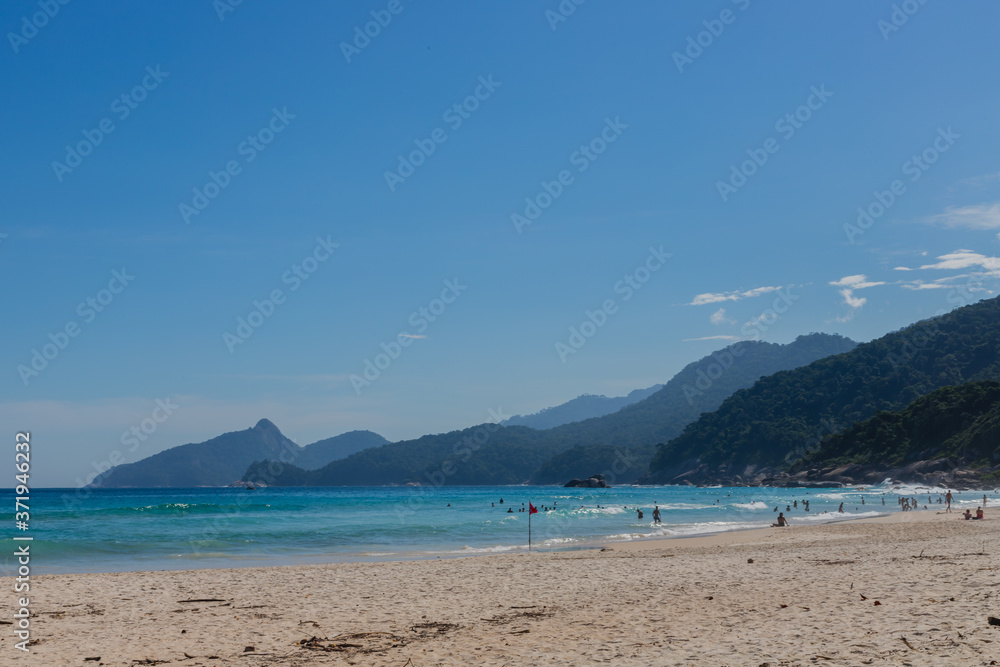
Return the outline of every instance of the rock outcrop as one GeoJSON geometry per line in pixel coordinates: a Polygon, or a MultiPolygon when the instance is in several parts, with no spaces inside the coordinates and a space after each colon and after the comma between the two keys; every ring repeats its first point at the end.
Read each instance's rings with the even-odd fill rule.
{"type": "Polygon", "coordinates": [[[604,488],[610,488],[610,485],[606,481],[604,475],[600,474],[596,474],[584,480],[582,480],[575,478],[566,483],[563,487],[604,488]]]}

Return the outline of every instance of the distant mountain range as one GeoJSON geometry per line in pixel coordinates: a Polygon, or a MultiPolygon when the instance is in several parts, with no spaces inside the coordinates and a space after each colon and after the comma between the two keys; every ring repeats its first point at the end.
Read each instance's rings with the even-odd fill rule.
{"type": "Polygon", "coordinates": [[[717,410],[703,415],[678,436],[658,449],[643,483],[685,483],[758,484],[786,472],[802,458],[821,466],[825,461],[814,458],[818,450],[838,458],[840,449],[824,450],[821,446],[832,437],[882,411],[897,411],[940,388],[985,380],[1000,380],[1000,298],[993,298],[917,323],[839,355],[822,359],[797,369],[770,375],[725,400],[717,410]]]}
{"type": "Polygon", "coordinates": [[[516,415],[500,423],[505,426],[525,426],[539,430],[549,429],[566,424],[602,416],[616,412],[622,408],[645,399],[662,388],[662,383],[648,388],[635,390],[623,397],[608,397],[601,395],[583,394],[565,403],[528,415],[516,415]]]}
{"type": "Polygon", "coordinates": [[[762,376],[854,348],[854,342],[840,336],[811,334],[786,345],[749,341],[731,345],[687,366],[653,395],[612,414],[541,431],[525,427],[486,424],[459,431],[393,443],[366,450],[313,471],[300,470],[296,465],[284,465],[279,475],[269,474],[267,461],[259,462],[246,471],[243,481],[264,480],[271,485],[304,486],[406,484],[479,484],[562,483],[574,477],[585,478],[594,473],[603,473],[612,482],[632,481],[645,472],[657,444],[673,437],[705,410],[712,410],[735,390],[751,385],[762,376]]]}
{"type": "Polygon", "coordinates": [[[566,425],[547,431],[549,439],[569,445],[532,473],[531,482],[539,484],[557,483],[574,478],[583,479],[595,473],[602,473],[619,483],[633,481],[646,471],[659,443],[664,443],[677,436],[703,413],[714,411],[733,393],[751,386],[760,378],[785,370],[797,368],[819,359],[849,351],[857,345],[853,340],[837,335],[814,333],[802,336],[785,345],[756,341],[742,341],[728,346],[687,365],[660,389],[648,398],[607,416],[566,425]]]}
{"type": "Polygon", "coordinates": [[[262,418],[253,428],[224,434],[205,442],[188,444],[174,447],[133,463],[116,466],[93,481],[93,487],[176,487],[225,486],[240,478],[252,463],[263,459],[292,461],[307,469],[322,466],[365,449],[385,444],[386,440],[377,434],[367,431],[355,431],[324,440],[302,447],[285,437],[273,423],[262,418]]]}
{"type": "MultiPolygon", "coordinates": [[[[541,430],[511,423],[490,424],[393,443],[365,430],[349,433],[302,448],[284,437],[271,422],[262,419],[254,428],[167,450],[139,462],[115,467],[94,484],[106,486],[221,486],[238,480],[279,486],[326,485],[560,483],[601,473],[613,484],[640,483],[819,485],[872,483],[883,475],[909,481],[946,483],[958,489],[1000,480],[1000,298],[993,298],[918,323],[864,344],[828,334],[810,334],[785,345],[748,341],[736,343],[692,363],[650,395],[610,413],[541,430]]],[[[604,410],[614,398],[586,396],[521,419],[562,419],[574,411],[604,410]]]]}

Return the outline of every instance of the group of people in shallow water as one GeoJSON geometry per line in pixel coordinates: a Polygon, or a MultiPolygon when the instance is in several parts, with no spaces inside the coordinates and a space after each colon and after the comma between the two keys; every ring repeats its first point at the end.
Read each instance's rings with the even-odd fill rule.
{"type": "MultiPolygon", "coordinates": [[[[788,527],[790,524],[783,512],[779,512],[779,507],[780,506],[775,506],[773,511],[779,513],[775,523],[770,524],[773,527],[788,527]]],[[[785,511],[791,512],[793,509],[799,509],[800,500],[794,500],[791,505],[786,505],[785,511]]],[[[802,509],[806,512],[810,512],[809,501],[810,500],[804,499],[801,501],[802,509]]],[[[841,505],[841,511],[843,511],[842,504],[841,505]]]]}
{"type": "MultiPolygon", "coordinates": [[[[556,509],[557,502],[554,501],[552,507],[545,506],[537,508],[536,507],[537,511],[542,512],[552,511],[552,510],[556,509]]],[[[523,502],[520,508],[516,509],[518,513],[529,511],[523,502]]],[[[508,507],[507,513],[514,513],[515,511],[513,507],[508,507]]],[[[503,498],[499,498],[499,504],[501,505],[505,504],[503,498]]],[[[495,503],[491,503],[491,507],[495,507],[497,505],[495,503]]]]}
{"type": "MultiPolygon", "coordinates": [[[[919,509],[919,500],[915,497],[908,497],[901,496],[897,499],[902,512],[919,509]]],[[[987,503],[987,495],[983,494],[983,507],[978,507],[974,516],[970,509],[966,509],[963,516],[963,520],[979,520],[984,519],[984,509],[987,503]]],[[[810,512],[810,502],[807,498],[802,500],[794,500],[792,504],[786,506],[785,511],[790,512],[794,509],[799,509],[800,501],[804,512],[810,512]]],[[[791,525],[783,512],[779,512],[779,506],[775,506],[773,511],[779,513],[776,522],[771,524],[772,527],[786,527],[791,525]]],[[[939,496],[937,504],[946,506],[946,512],[951,512],[951,506],[954,498],[950,489],[945,496],[939,496]]],[[[662,523],[661,512],[657,504],[652,513],[653,523],[658,524],[662,523]]],[[[537,512],[556,510],[557,502],[553,502],[553,507],[544,506],[537,508],[537,512]]],[[[642,520],[644,516],[643,509],[635,508],[638,520],[642,520]]],[[[933,505],[935,501],[930,494],[924,508],[928,510],[928,504],[933,505]]],[[[527,513],[528,509],[523,502],[521,507],[515,511],[527,513]]],[[[840,502],[837,513],[845,513],[844,503],[840,502]]],[[[507,513],[515,513],[514,508],[508,506],[507,513]]],[[[886,503],[884,494],[881,499],[883,507],[886,503]]],[[[862,495],[860,505],[865,505],[865,499],[862,495]]],[[[498,504],[503,505],[505,501],[501,497],[498,504]]],[[[496,503],[491,503],[491,507],[495,507],[496,503]]],[[[597,509],[602,509],[601,505],[597,505],[597,509]]],[[[624,510],[628,510],[628,506],[623,506],[624,510]]],[[[585,509],[584,505],[579,509],[585,509]]],[[[718,499],[716,503],[722,502],[718,499]]]]}
{"type": "MultiPolygon", "coordinates": [[[[966,509],[963,515],[963,520],[984,520],[984,509],[987,505],[988,495],[984,494],[982,499],[983,505],[977,508],[974,516],[971,509],[966,509]]],[[[919,499],[915,497],[907,497],[901,496],[896,500],[902,511],[919,510],[919,499]]],[[[946,506],[946,512],[951,512],[951,507],[954,497],[950,489],[945,496],[939,496],[937,504],[946,506]]],[[[785,527],[790,525],[783,512],[779,512],[776,523],[771,523],[772,527],[785,527]]],[[[934,498],[929,494],[928,500],[922,509],[928,509],[928,505],[934,505],[934,498]]],[[[802,500],[805,511],[809,511],[808,500],[802,500]]],[[[845,513],[843,501],[838,508],[838,513],[845,513]]],[[[861,497],[861,505],[865,505],[865,498],[861,497]]],[[[792,506],[786,506],[786,511],[791,511],[792,506]]],[[[884,494],[882,500],[882,505],[886,505],[884,494]]],[[[773,510],[777,513],[780,507],[776,506],[773,510]]],[[[798,509],[798,500],[793,505],[798,509]]]]}

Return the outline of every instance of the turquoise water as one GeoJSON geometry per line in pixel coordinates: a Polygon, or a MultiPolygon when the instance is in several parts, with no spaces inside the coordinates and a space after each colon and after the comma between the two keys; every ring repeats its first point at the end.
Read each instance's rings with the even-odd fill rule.
{"type": "MultiPolygon", "coordinates": [[[[866,517],[899,511],[898,495],[919,496],[922,508],[932,492],[936,510],[939,490],[877,486],[867,490],[819,489],[657,487],[620,487],[609,489],[568,489],[557,487],[510,486],[506,487],[367,487],[230,489],[121,489],[80,492],[73,490],[32,490],[30,530],[16,534],[32,536],[32,573],[51,573],[180,569],[362,560],[445,557],[526,550],[529,514],[516,511],[530,501],[541,510],[531,521],[533,547],[544,549],[580,548],[613,541],[698,535],[770,525],[780,510],[798,500],[801,507],[785,512],[793,525],[866,517]],[[654,504],[660,505],[663,524],[655,525],[651,517],[654,504]],[[802,510],[803,499],[810,500],[810,513],[802,510]],[[644,509],[644,519],[637,519],[636,507],[644,509]],[[842,501],[846,513],[836,513],[842,501]]],[[[16,570],[11,555],[15,549],[13,516],[3,532],[0,575],[9,576],[16,570]]],[[[982,492],[962,492],[957,499],[961,507],[981,505],[982,492]]]]}

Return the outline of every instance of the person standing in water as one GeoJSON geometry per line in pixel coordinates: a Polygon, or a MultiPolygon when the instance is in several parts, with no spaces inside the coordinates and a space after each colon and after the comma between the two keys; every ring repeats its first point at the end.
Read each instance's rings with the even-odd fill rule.
{"type": "Polygon", "coordinates": [[[655,505],[653,515],[654,523],[658,524],[661,523],[661,518],[660,511],[657,505],[656,507],[655,505]]]}

